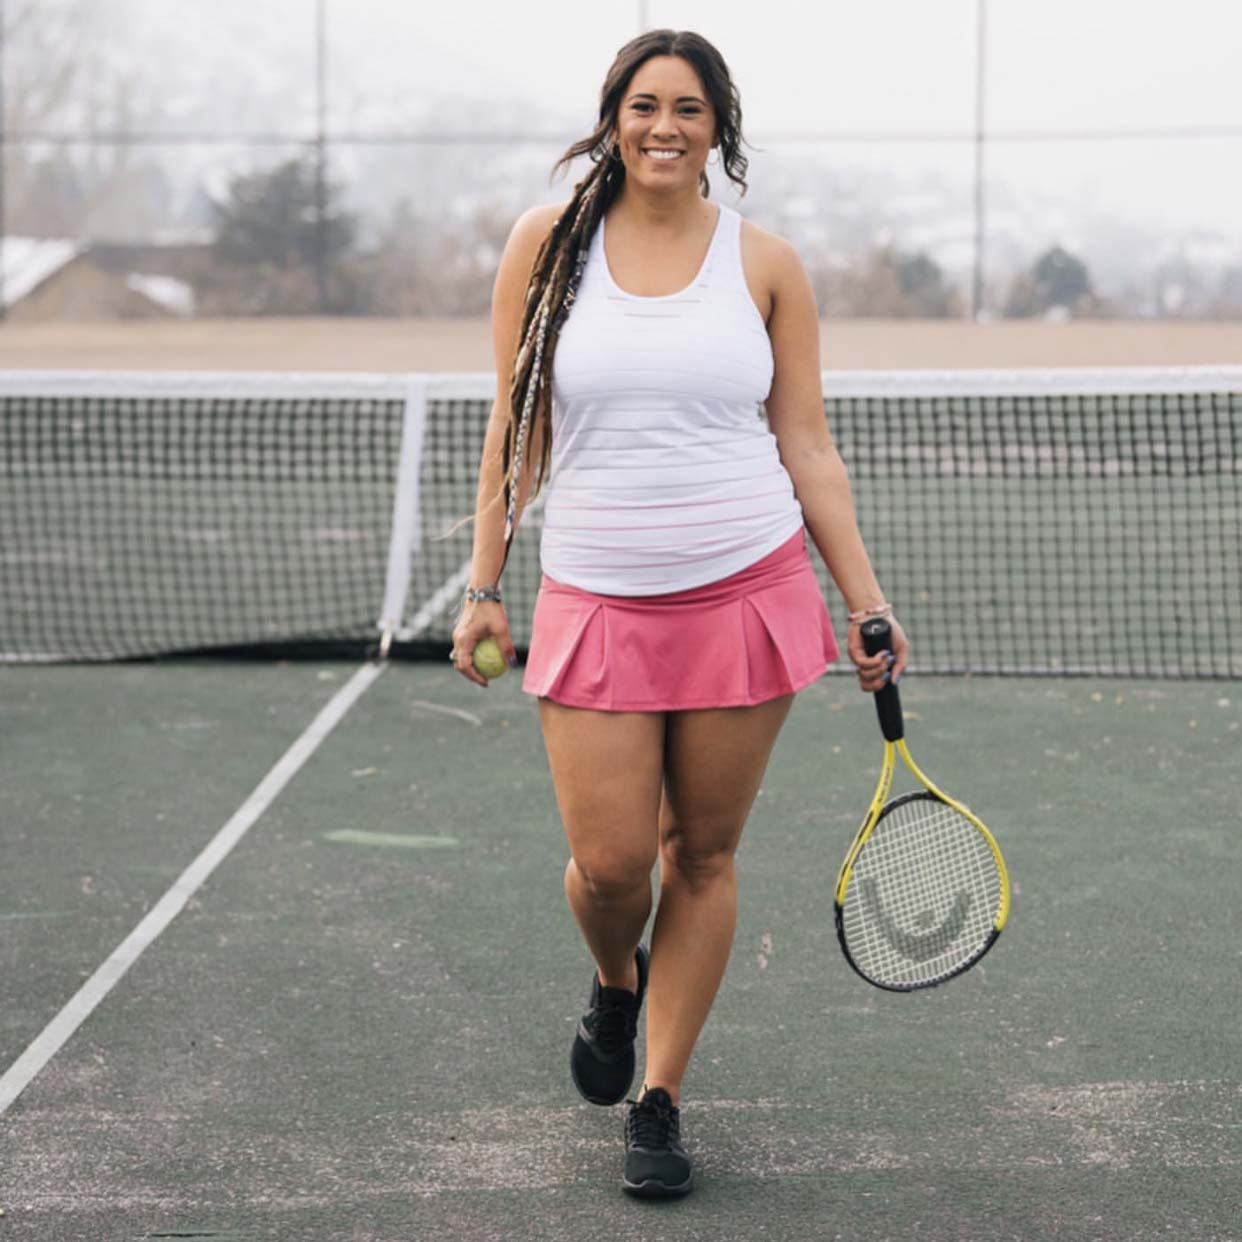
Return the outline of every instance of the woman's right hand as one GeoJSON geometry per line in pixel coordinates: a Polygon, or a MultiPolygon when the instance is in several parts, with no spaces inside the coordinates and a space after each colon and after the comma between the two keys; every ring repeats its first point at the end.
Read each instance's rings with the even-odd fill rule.
{"type": "Polygon", "coordinates": [[[851,623],[847,637],[847,651],[855,665],[860,687],[864,692],[873,693],[883,688],[891,679],[894,683],[899,680],[907,665],[909,652],[909,642],[902,628],[895,617],[889,616],[891,634],[888,649],[871,656],[866,653],[860,627],[857,623],[851,623]]]}
{"type": "Polygon", "coordinates": [[[489,636],[495,638],[505,659],[511,668],[516,666],[517,658],[503,604],[491,600],[465,605],[453,632],[452,662],[460,674],[486,689],[489,681],[479,673],[473,662],[474,649],[480,641],[489,636]]]}

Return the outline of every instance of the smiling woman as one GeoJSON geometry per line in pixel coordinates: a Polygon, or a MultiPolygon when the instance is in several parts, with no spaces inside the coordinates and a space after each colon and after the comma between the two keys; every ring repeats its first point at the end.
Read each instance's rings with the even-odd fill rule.
{"type": "Polygon", "coordinates": [[[655,57],[642,66],[631,81],[631,91],[622,106],[618,128],[621,159],[635,160],[644,157],[662,164],[702,165],[714,143],[715,122],[712,109],[700,92],[697,74],[687,62],[678,57],[655,57]]]}
{"type": "MultiPolygon", "coordinates": [[[[565,892],[598,969],[569,1056],[573,1084],[593,1104],[617,1104],[634,1081],[637,1016],[647,999],[646,1087],[627,1112],[623,1187],[632,1194],[662,1198],[690,1191],[693,1165],[680,1139],[681,1083],[730,957],[736,911],[735,850],[793,695],[824,673],[838,646],[807,552],[808,527],[855,620],[890,614],[859,535],[847,477],[823,417],[815,300],[794,248],[707,199],[713,154],[731,182],[746,192],[740,101],[721,53],[698,34],[660,29],[622,47],[602,87],[597,130],[565,153],[557,168],[585,154],[592,164],[567,204],[529,211],[513,226],[492,296],[498,387],[479,472],[471,587],[454,633],[453,664],[464,677],[485,685],[470,656],[487,636],[515,656],[497,580],[529,495],[548,477],[538,594],[522,688],[537,698],[548,760],[570,849],[565,892]],[[662,881],[649,950],[640,942],[652,908],[651,870],[658,863],[662,881]]],[[[848,648],[864,690],[876,690],[905,666],[906,639],[894,620],[891,650],[868,656],[852,623],[848,648]]]]}

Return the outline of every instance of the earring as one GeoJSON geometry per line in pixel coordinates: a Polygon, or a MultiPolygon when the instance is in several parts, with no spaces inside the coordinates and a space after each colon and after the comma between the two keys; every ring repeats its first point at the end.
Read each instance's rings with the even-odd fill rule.
{"type": "Polygon", "coordinates": [[[621,162],[621,153],[619,144],[614,143],[609,152],[609,158],[617,162],[621,162]]]}
{"type": "Polygon", "coordinates": [[[706,159],[706,164],[713,166],[720,164],[720,153],[719,148],[712,148],[712,154],[706,159]],[[715,159],[711,158],[713,154],[717,157],[715,159]]]}

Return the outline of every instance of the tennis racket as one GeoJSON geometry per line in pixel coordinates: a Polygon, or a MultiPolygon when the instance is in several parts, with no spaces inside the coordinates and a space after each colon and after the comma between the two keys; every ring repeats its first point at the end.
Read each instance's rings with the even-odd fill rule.
{"type": "MultiPolygon", "coordinates": [[[[911,991],[935,986],[966,971],[988,952],[1006,924],[1010,899],[1006,868],[996,841],[985,825],[964,805],[938,789],[913,762],[904,739],[904,723],[897,687],[890,682],[874,694],[884,745],[881,773],[869,809],[841,867],[835,891],[835,920],[839,941],[849,965],[868,982],[886,990],[911,991]],[[889,800],[897,753],[923,788],[889,800]]],[[[887,649],[890,639],[890,624],[883,617],[862,623],[862,639],[869,656],[887,649]]]]}

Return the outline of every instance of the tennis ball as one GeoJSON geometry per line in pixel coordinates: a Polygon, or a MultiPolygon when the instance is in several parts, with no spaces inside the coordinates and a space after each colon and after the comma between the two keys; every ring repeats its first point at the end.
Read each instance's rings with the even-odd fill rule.
{"type": "Polygon", "coordinates": [[[485,637],[475,646],[473,654],[473,662],[477,671],[489,681],[505,674],[508,666],[496,639],[492,637],[485,637]]]}

